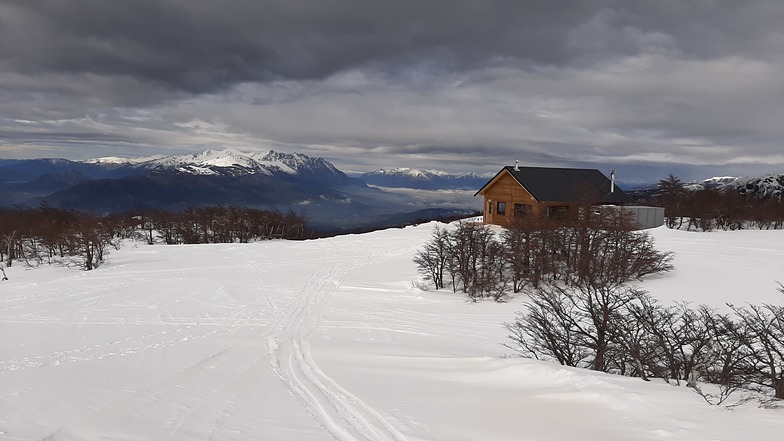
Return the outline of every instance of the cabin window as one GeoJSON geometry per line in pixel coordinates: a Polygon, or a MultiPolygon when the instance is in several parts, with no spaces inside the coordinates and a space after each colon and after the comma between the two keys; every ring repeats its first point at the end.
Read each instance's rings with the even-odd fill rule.
{"type": "Polygon", "coordinates": [[[497,214],[502,215],[506,214],[505,213],[506,207],[506,202],[498,202],[497,205],[497,214]]]}
{"type": "Polygon", "coordinates": [[[514,213],[515,217],[527,217],[531,216],[532,212],[532,205],[528,204],[514,204],[514,213]]]}
{"type": "Polygon", "coordinates": [[[547,214],[548,218],[556,220],[564,220],[568,217],[569,207],[567,206],[548,206],[547,210],[547,214]]]}
{"type": "Polygon", "coordinates": [[[487,209],[487,213],[490,214],[492,214],[492,202],[490,201],[488,201],[487,209]]]}

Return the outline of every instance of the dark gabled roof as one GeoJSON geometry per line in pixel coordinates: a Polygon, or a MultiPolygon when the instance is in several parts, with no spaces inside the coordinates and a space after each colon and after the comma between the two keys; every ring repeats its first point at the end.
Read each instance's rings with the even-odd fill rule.
{"type": "Polygon", "coordinates": [[[616,185],[614,191],[610,193],[611,181],[597,169],[546,168],[548,167],[519,167],[507,166],[500,171],[474,195],[479,194],[502,173],[507,172],[539,202],[573,202],[587,200],[592,203],[610,203],[615,204],[632,203],[631,198],[627,195],[616,185]]]}

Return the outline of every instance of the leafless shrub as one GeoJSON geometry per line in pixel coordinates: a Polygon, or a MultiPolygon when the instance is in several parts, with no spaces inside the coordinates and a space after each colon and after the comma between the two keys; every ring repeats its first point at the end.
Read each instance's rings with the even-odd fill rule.
{"type": "Polygon", "coordinates": [[[643,301],[646,293],[634,287],[583,284],[578,286],[543,285],[530,293],[530,300],[525,313],[519,314],[515,322],[505,324],[514,343],[513,348],[523,355],[537,353],[537,357],[552,358],[563,364],[600,371],[616,371],[621,364],[619,348],[625,344],[617,338],[619,329],[617,325],[623,315],[627,315],[627,308],[630,303],[643,301]]]}
{"type": "Polygon", "coordinates": [[[520,356],[555,361],[567,365],[638,377],[643,379],[658,378],[677,384],[684,382],[710,404],[721,405],[739,391],[753,391],[761,403],[784,398],[784,307],[772,305],[738,307],[731,305],[732,314],[721,313],[704,305],[693,309],[684,303],[668,306],[659,305],[647,293],[624,286],[598,287],[590,285],[556,286],[548,285],[533,291],[525,311],[519,313],[514,322],[505,324],[508,333],[506,346],[516,351],[520,356]]]}
{"type": "Polygon", "coordinates": [[[749,354],[749,359],[744,373],[752,387],[758,390],[772,389],[774,399],[784,399],[784,307],[776,305],[765,304],[761,305],[749,305],[745,307],[730,306],[738,318],[740,325],[733,329],[735,338],[744,345],[749,354]]]}

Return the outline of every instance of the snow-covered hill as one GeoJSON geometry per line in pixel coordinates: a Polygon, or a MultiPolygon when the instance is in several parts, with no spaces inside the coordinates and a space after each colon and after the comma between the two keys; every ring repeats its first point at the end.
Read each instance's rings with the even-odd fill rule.
{"type": "MultiPolygon", "coordinates": [[[[413,256],[432,233],[434,223],[417,227],[299,242],[273,241],[241,245],[169,246],[128,243],[103,266],[88,273],[62,267],[27,268],[18,264],[7,270],[10,279],[0,284],[0,439],[68,441],[105,440],[449,441],[588,440],[622,441],[635,440],[779,440],[784,432],[784,411],[744,405],[732,410],[708,405],[690,389],[652,381],[601,374],[532,360],[506,357],[504,321],[510,321],[523,306],[524,296],[503,304],[466,302],[461,294],[418,290],[413,256]]],[[[783,302],[772,280],[781,279],[782,231],[743,231],[702,234],[662,229],[652,230],[658,249],[675,252],[675,271],[644,281],[641,286],[663,301],[688,300],[720,307],[726,302],[783,302]]]]}
{"type": "Polygon", "coordinates": [[[771,198],[781,200],[784,193],[784,173],[777,175],[770,175],[759,178],[746,178],[736,181],[735,186],[741,194],[746,194],[764,198],[771,198]]]}
{"type": "Polygon", "coordinates": [[[715,177],[699,181],[690,182],[684,185],[688,190],[698,190],[706,188],[727,189],[732,189],[744,194],[761,198],[769,198],[780,199],[784,193],[784,174],[776,174],[759,177],[715,177]]]}
{"type": "Polygon", "coordinates": [[[739,178],[737,177],[725,176],[723,177],[713,177],[701,180],[691,181],[684,184],[684,188],[690,191],[696,191],[708,188],[722,189],[735,183],[739,178]]]}
{"type": "MultiPolygon", "coordinates": [[[[683,184],[685,189],[691,191],[697,191],[705,189],[730,190],[753,197],[766,199],[771,198],[780,200],[784,194],[784,174],[773,174],[760,177],[734,177],[730,176],[714,177],[701,180],[686,182],[683,184]]],[[[661,196],[661,192],[658,184],[654,184],[633,189],[626,191],[636,200],[645,200],[648,198],[661,196]]]]}

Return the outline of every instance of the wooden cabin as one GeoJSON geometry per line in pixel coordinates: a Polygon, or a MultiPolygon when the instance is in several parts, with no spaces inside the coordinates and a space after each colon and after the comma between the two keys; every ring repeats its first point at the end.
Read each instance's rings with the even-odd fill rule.
{"type": "Polygon", "coordinates": [[[576,207],[588,205],[620,205],[632,203],[631,198],[615,185],[613,181],[596,169],[582,169],[531,167],[515,166],[506,166],[500,171],[474,195],[484,197],[483,219],[485,223],[507,226],[516,219],[523,219],[527,217],[537,217],[543,219],[565,219],[576,214],[576,207]]]}

